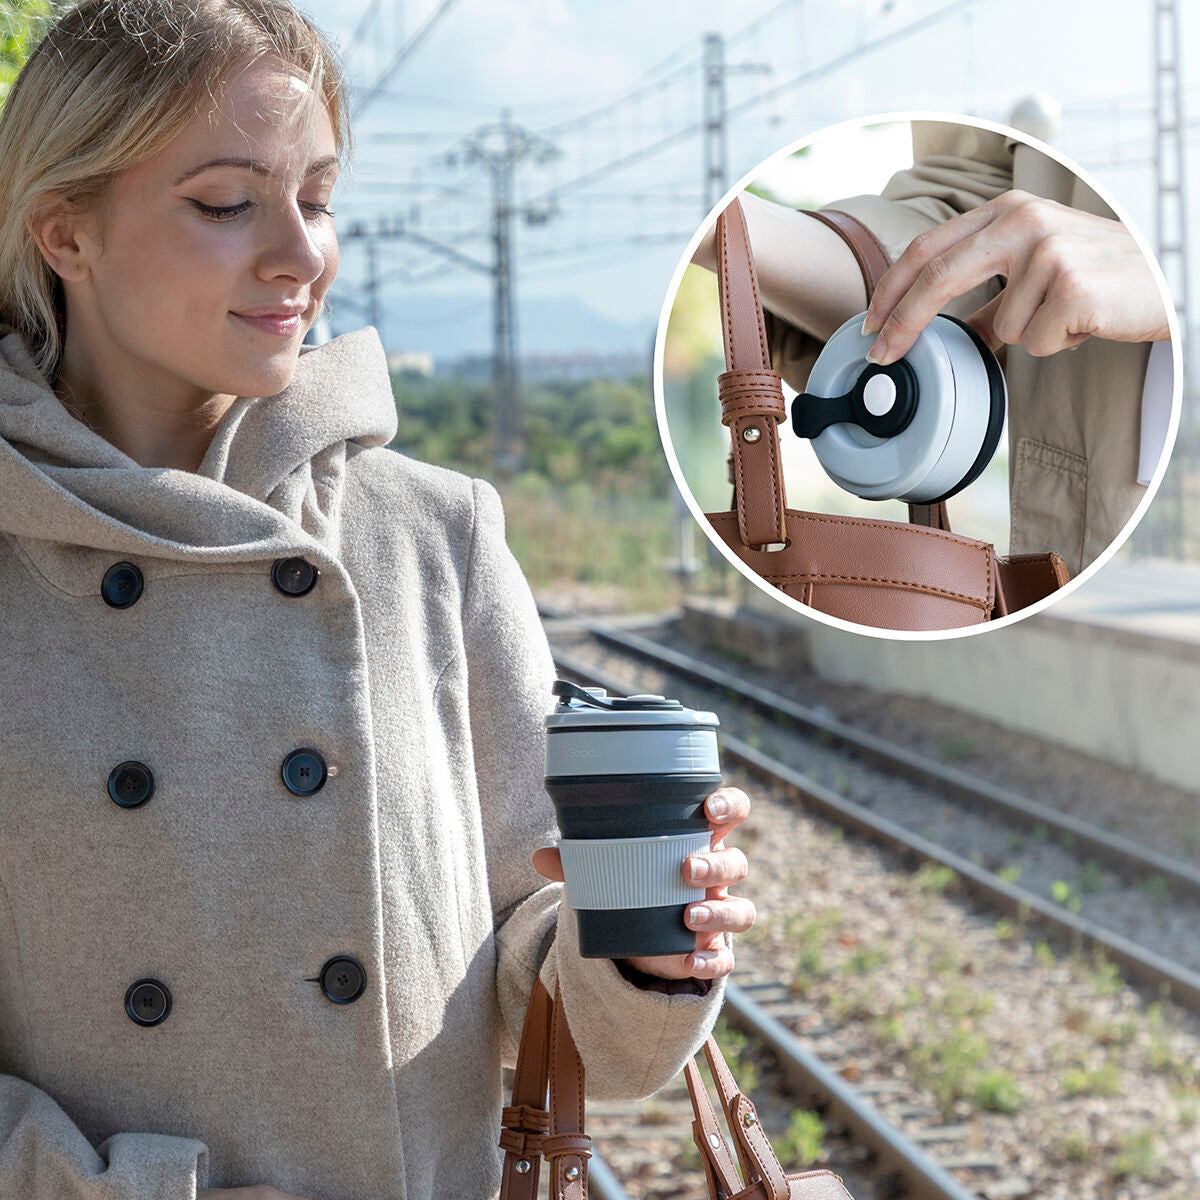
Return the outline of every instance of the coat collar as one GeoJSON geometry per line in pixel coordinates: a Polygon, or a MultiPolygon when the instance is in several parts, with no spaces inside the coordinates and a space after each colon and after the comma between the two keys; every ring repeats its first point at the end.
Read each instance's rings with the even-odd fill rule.
{"type": "Polygon", "coordinates": [[[397,433],[397,417],[386,356],[376,330],[371,326],[340,336],[320,347],[302,345],[292,382],[274,397],[239,397],[224,417],[197,472],[143,467],[76,419],[63,406],[35,364],[20,333],[0,325],[0,530],[14,535],[126,554],[223,562],[244,561],[317,548],[336,555],[347,444],[369,447],[387,445],[397,433]]]}

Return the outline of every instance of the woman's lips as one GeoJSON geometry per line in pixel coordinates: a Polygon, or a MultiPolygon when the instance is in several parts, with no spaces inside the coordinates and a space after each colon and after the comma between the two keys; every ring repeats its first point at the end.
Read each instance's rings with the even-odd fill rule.
{"type": "Polygon", "coordinates": [[[270,334],[283,337],[291,337],[300,331],[301,316],[297,314],[289,318],[259,317],[249,317],[234,313],[235,317],[270,334]]]}

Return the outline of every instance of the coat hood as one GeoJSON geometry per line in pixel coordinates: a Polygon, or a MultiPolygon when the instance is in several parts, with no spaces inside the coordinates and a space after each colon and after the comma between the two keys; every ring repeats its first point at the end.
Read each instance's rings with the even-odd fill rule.
{"type": "Polygon", "coordinates": [[[385,352],[374,326],[342,335],[321,346],[302,346],[291,383],[274,397],[238,397],[223,419],[197,472],[142,466],[71,415],[38,370],[20,333],[0,324],[0,532],[126,554],[230,562],[300,553],[315,546],[336,556],[340,532],[340,511],[348,446],[386,446],[397,433],[397,416],[385,352]]]}

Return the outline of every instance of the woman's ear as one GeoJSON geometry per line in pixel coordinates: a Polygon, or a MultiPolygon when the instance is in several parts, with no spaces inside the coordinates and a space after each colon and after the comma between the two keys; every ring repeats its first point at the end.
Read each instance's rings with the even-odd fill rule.
{"type": "Polygon", "coordinates": [[[40,252],[50,267],[63,281],[82,283],[89,277],[92,263],[101,250],[95,214],[60,197],[51,197],[26,217],[26,225],[40,252]]]}

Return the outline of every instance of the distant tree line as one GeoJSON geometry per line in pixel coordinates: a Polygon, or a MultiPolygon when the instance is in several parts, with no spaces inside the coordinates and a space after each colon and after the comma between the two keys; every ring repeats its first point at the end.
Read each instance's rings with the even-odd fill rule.
{"type": "MultiPolygon", "coordinates": [[[[672,483],[661,445],[647,378],[624,381],[608,380],[529,387],[522,396],[528,470],[553,485],[584,484],[597,493],[630,498],[663,496],[672,483]]],[[[431,379],[405,372],[392,378],[398,413],[398,434],[392,446],[418,459],[487,477],[491,469],[491,421],[490,386],[476,382],[431,379]]]]}

